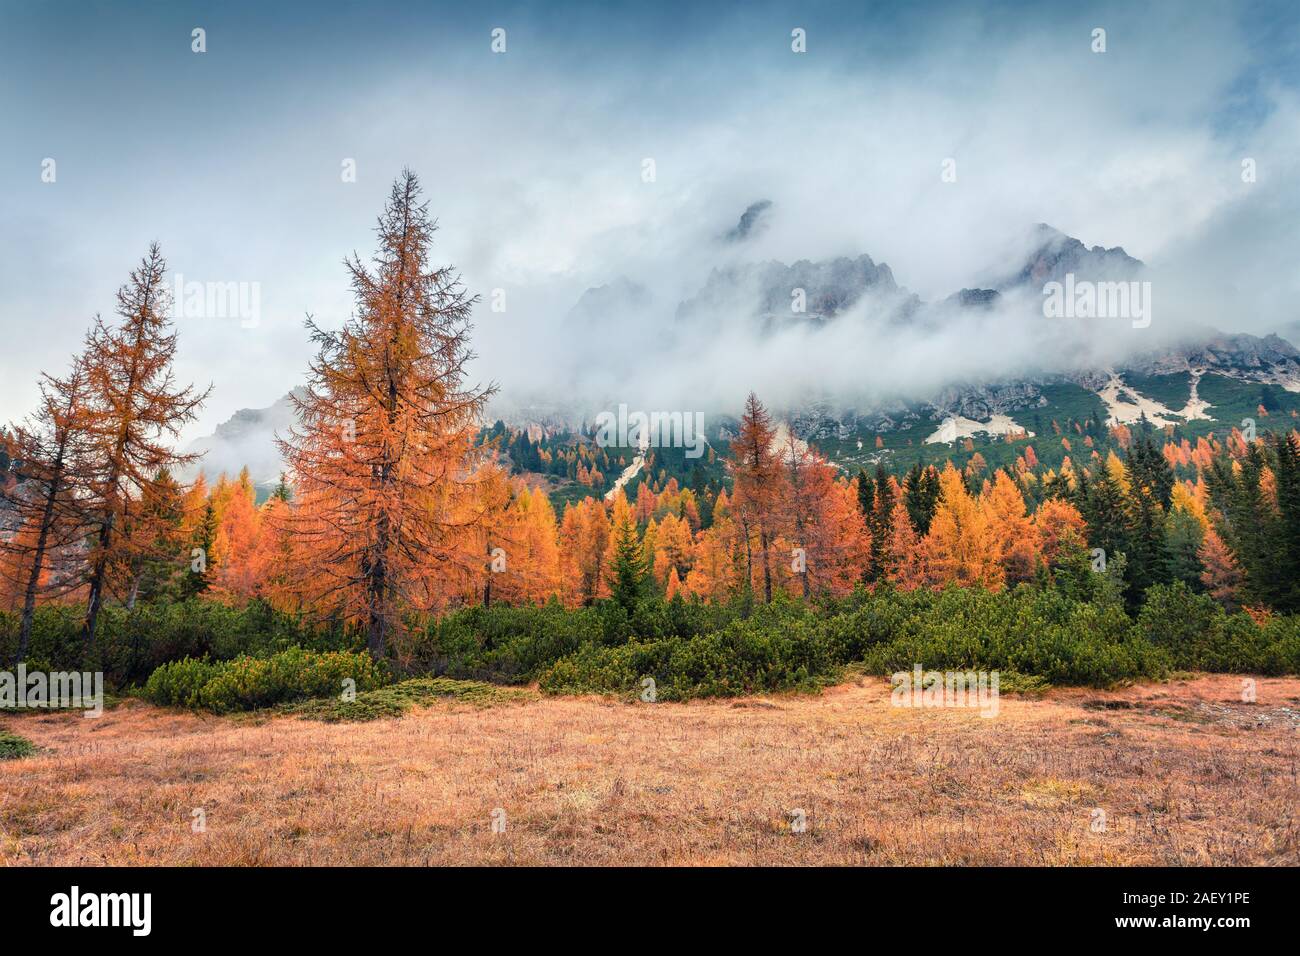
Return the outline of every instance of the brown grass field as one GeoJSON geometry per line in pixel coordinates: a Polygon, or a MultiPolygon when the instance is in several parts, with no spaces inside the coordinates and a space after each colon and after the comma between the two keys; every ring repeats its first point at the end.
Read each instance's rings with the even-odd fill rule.
{"type": "Polygon", "coordinates": [[[889,865],[1300,864],[1299,679],[1257,679],[1257,703],[1242,703],[1240,677],[1211,676],[1113,691],[1055,690],[1038,699],[1003,696],[999,715],[890,707],[888,683],[875,677],[829,689],[824,695],[639,705],[594,698],[536,698],[484,708],[448,702],[367,724],[325,724],[292,716],[225,718],[176,713],[129,700],[94,721],[71,714],[6,715],[0,727],[29,737],[42,750],[29,758],[0,762],[0,863],[15,865],[457,865],[461,864],[708,865],[851,864],[889,865]],[[206,813],[206,832],[193,833],[192,812],[206,813]],[[505,833],[491,829],[494,809],[504,809],[505,833]],[[805,812],[806,831],[791,828],[794,810],[805,812]],[[1097,807],[1105,812],[1105,830],[1094,832],[1097,807]]]}

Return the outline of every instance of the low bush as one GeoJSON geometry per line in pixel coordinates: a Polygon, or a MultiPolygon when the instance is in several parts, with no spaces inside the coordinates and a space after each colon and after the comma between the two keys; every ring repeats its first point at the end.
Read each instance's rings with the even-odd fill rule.
{"type": "Polygon", "coordinates": [[[1053,592],[1026,588],[1003,594],[953,588],[940,593],[887,591],[825,610],[825,618],[798,602],[780,601],[757,609],[750,618],[733,621],[713,633],[608,647],[591,644],[554,663],[540,675],[539,686],[549,693],[580,692],[632,694],[646,677],[654,678],[657,698],[667,700],[812,688],[835,677],[842,666],[858,662],[867,673],[887,675],[919,665],[926,669],[1004,671],[1055,684],[1103,686],[1162,676],[1169,668],[1171,655],[1136,632],[1132,622],[1118,602],[1100,606],[1075,602],[1053,592]]]}
{"type": "Polygon", "coordinates": [[[1136,631],[1169,654],[1174,666],[1180,669],[1230,673],[1252,673],[1275,675],[1300,673],[1300,620],[1294,616],[1274,617],[1261,626],[1243,612],[1229,614],[1208,596],[1194,593],[1183,584],[1150,588],[1135,624],[1136,631]]]}
{"type": "Polygon", "coordinates": [[[160,705],[208,709],[220,713],[261,708],[287,702],[342,694],[349,679],[355,682],[355,691],[367,691],[382,686],[388,680],[385,669],[364,652],[335,651],[315,652],[300,648],[293,648],[265,658],[242,656],[230,661],[215,663],[190,659],[163,665],[151,675],[142,692],[144,698],[160,705]]]}
{"type": "Polygon", "coordinates": [[[1108,686],[1126,681],[1163,676],[1168,668],[1168,659],[1159,649],[1132,633],[1132,623],[1119,605],[1098,606],[1070,601],[1055,593],[1023,588],[1005,595],[975,590],[950,589],[941,593],[931,607],[903,620],[891,639],[868,648],[863,657],[869,670],[883,675],[910,669],[917,663],[930,670],[1007,670],[1041,677],[1054,684],[1108,686]]]}
{"type": "MultiPolygon", "coordinates": [[[[319,627],[255,601],[240,609],[215,600],[193,599],[181,602],[140,604],[131,609],[116,605],[105,606],[98,620],[96,641],[88,660],[83,658],[82,628],[85,607],[72,604],[39,606],[36,611],[28,657],[54,670],[102,670],[107,686],[117,688],[144,681],[162,664],[189,658],[233,659],[241,655],[265,656],[296,646],[317,650],[358,649],[364,644],[357,633],[341,626],[319,627]]],[[[0,661],[10,661],[16,656],[20,619],[17,613],[0,612],[0,661]]]]}
{"type": "MultiPolygon", "coordinates": [[[[1136,617],[1129,614],[1116,588],[1085,582],[1073,590],[1036,582],[998,593],[952,587],[941,592],[858,589],[848,597],[811,603],[779,595],[770,605],[743,599],[716,605],[681,598],[642,600],[630,610],[610,600],[576,610],[559,605],[457,609],[436,619],[414,617],[391,639],[389,663],[398,675],[509,684],[536,682],[546,691],[640,694],[645,678],[653,678],[659,700],[804,689],[832,680],[846,664],[880,676],[914,668],[1012,672],[1058,685],[1106,686],[1164,676],[1174,669],[1274,675],[1300,673],[1300,616],[1277,616],[1258,623],[1247,614],[1225,612],[1215,601],[1180,584],[1150,588],[1136,617]]],[[[145,697],[169,706],[238,710],[336,694],[344,677],[356,678],[359,690],[384,682],[381,673],[360,650],[359,635],[345,628],[315,628],[256,603],[239,610],[209,600],[106,611],[97,654],[110,688],[148,676],[145,697]]],[[[80,660],[79,608],[41,607],[28,661],[46,670],[88,669],[80,660]]],[[[0,650],[16,646],[16,616],[0,613],[0,650]]]]}
{"type": "Polygon", "coordinates": [[[421,673],[506,683],[529,682],[542,667],[588,644],[605,643],[599,609],[589,608],[570,610],[554,602],[543,606],[470,608],[454,611],[420,628],[409,628],[392,642],[398,668],[405,673],[421,673]]]}
{"type": "Polygon", "coordinates": [[[758,617],[732,622],[716,632],[696,637],[670,637],[655,641],[629,643],[614,647],[590,646],[553,664],[539,678],[539,687],[549,693],[584,692],[627,694],[647,690],[646,678],[653,680],[655,700],[679,700],[708,696],[723,696],[815,688],[836,675],[839,669],[829,639],[813,620],[785,621],[779,629],[758,617]]]}
{"type": "Polygon", "coordinates": [[[0,760],[19,759],[30,755],[35,752],[36,748],[30,741],[25,738],[7,731],[0,729],[0,760]]]}
{"type": "Polygon", "coordinates": [[[161,706],[196,708],[200,706],[203,689],[223,665],[210,662],[206,659],[192,659],[187,657],[182,660],[161,665],[149,676],[142,693],[145,699],[161,706]]]}

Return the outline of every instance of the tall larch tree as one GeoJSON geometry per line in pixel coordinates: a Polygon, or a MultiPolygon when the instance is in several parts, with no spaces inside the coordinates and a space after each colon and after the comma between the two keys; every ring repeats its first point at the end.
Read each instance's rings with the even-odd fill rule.
{"type": "Polygon", "coordinates": [[[246,600],[254,596],[258,583],[253,559],[258,550],[258,540],[261,530],[261,514],[255,505],[256,493],[247,470],[243,469],[239,481],[230,486],[232,491],[222,509],[212,550],[218,557],[215,576],[217,588],[221,593],[240,600],[246,600]]]}
{"type": "Polygon", "coordinates": [[[1206,530],[1202,545],[1198,553],[1203,568],[1201,582],[1212,597],[1231,611],[1236,609],[1245,576],[1236,558],[1215,529],[1206,530]]]}
{"type": "Polygon", "coordinates": [[[84,499],[94,527],[89,563],[87,608],[82,635],[86,652],[94,647],[98,617],[110,584],[110,569],[122,566],[130,545],[122,531],[130,510],[148,495],[161,491],[160,480],[198,457],[177,452],[173,446],[184,426],[193,421],[210,391],[178,386],[172,369],[178,341],[170,319],[172,299],[165,282],[166,263],[156,242],[117,293],[117,323],[110,324],[97,315],[88,335],[83,359],[86,372],[88,425],[94,465],[84,499]]]}
{"type": "Polygon", "coordinates": [[[371,654],[380,657],[404,607],[429,608],[443,599],[449,581],[463,580],[464,568],[482,563],[469,530],[485,519],[473,487],[486,464],[474,445],[481,412],[493,389],[466,387],[466,366],[473,356],[467,341],[474,302],[451,267],[432,268],[429,261],[436,223],[430,219],[417,176],[407,169],[395,182],[377,227],[379,249],[369,267],[354,255],[347,263],[356,302],[356,314],[337,331],[325,330],[309,318],[307,325],[320,352],[310,364],[306,389],[292,398],[299,422],[280,446],[292,470],[298,506],[292,510],[292,530],[304,573],[300,581],[315,608],[337,612],[364,625],[371,654]]]}
{"type": "Polygon", "coordinates": [[[893,505],[888,528],[888,545],[884,553],[884,575],[901,590],[910,591],[924,586],[928,579],[925,556],[921,541],[911,522],[907,505],[903,500],[896,500],[893,505]]]}
{"type": "Polygon", "coordinates": [[[771,602],[772,590],[771,548],[777,529],[777,513],[781,497],[782,471],[778,451],[773,447],[776,431],[770,415],[754,393],[750,393],[746,400],[738,434],[731,444],[732,457],[729,465],[733,476],[734,492],[731,502],[734,517],[745,535],[746,547],[747,580],[753,581],[754,569],[752,540],[757,537],[760,556],[765,602],[771,602]]]}
{"type": "Polygon", "coordinates": [[[1069,502],[1056,498],[1050,498],[1040,504],[1033,516],[1034,532],[1039,542],[1044,560],[1050,568],[1075,553],[1086,548],[1087,525],[1079,511],[1069,502]]]}
{"type": "Polygon", "coordinates": [[[132,608],[138,600],[150,601],[177,597],[179,590],[179,578],[188,559],[183,530],[183,492],[179,485],[165,469],[156,478],[153,486],[145,490],[138,505],[126,517],[123,536],[130,544],[125,567],[127,606],[132,608]]]}

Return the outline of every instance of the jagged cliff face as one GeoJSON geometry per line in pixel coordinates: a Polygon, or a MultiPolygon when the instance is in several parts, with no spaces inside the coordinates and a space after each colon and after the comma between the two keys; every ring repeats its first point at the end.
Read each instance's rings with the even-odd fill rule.
{"type": "Polygon", "coordinates": [[[1300,374],[1300,351],[1276,334],[1261,337],[1245,334],[1224,335],[1215,333],[1205,341],[1182,348],[1166,350],[1137,358],[1127,364],[1132,369],[1153,374],[1160,374],[1184,370],[1190,367],[1217,371],[1237,377],[1261,381],[1276,381],[1278,376],[1291,378],[1300,374]]]}
{"type": "Polygon", "coordinates": [[[1019,382],[999,385],[978,385],[945,389],[929,406],[937,417],[957,416],[986,422],[992,416],[1045,405],[1046,401],[1041,392],[1041,386],[1046,382],[1019,382]]]}
{"type": "Polygon", "coordinates": [[[1063,281],[1067,273],[1097,281],[1134,279],[1144,263],[1127,254],[1122,247],[1104,248],[1100,246],[1088,247],[1079,240],[1064,234],[1048,225],[1040,223],[1035,226],[1033,236],[1035,247],[1022,266],[999,283],[999,290],[1020,287],[1039,287],[1050,281],[1063,281]]]}

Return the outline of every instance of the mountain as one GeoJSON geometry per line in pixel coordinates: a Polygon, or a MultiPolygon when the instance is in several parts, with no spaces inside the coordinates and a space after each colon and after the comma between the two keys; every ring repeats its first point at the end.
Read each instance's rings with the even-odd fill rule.
{"type": "Polygon", "coordinates": [[[624,276],[618,276],[606,285],[588,288],[564,317],[562,327],[564,335],[584,336],[600,334],[606,327],[612,314],[634,321],[647,317],[654,304],[654,299],[644,286],[624,276]]]}
{"type": "Polygon", "coordinates": [[[724,239],[729,242],[742,242],[760,233],[766,226],[770,217],[770,210],[773,204],[770,200],[764,199],[752,203],[741,216],[736,226],[725,234],[724,239]]]}
{"type": "Polygon", "coordinates": [[[755,332],[763,335],[785,324],[807,322],[821,325],[847,311],[870,294],[878,299],[889,321],[905,321],[921,306],[920,298],[897,284],[889,266],[864,254],[854,259],[843,257],[819,261],[799,260],[789,265],[775,261],[713,269],[700,292],[678,305],[675,317],[680,326],[691,327],[714,321],[718,315],[747,315],[755,322],[755,332]]]}
{"type": "Polygon", "coordinates": [[[1096,281],[1131,279],[1141,270],[1143,262],[1128,255],[1122,247],[1104,248],[1100,246],[1087,247],[1083,242],[1067,235],[1044,223],[1039,223],[1034,227],[1031,237],[1033,250],[1018,270],[1005,278],[998,285],[999,291],[1019,287],[1040,288],[1049,281],[1063,281],[1067,274],[1096,281]]]}
{"type": "MultiPolygon", "coordinates": [[[[946,441],[940,425],[954,424],[959,435],[1031,430],[1027,422],[1072,419],[1094,414],[1118,423],[1146,418],[1158,424],[1181,423],[1206,429],[1236,424],[1259,405],[1278,405],[1280,392],[1300,393],[1300,351],[1280,336],[1225,333],[1209,328],[1185,334],[1182,342],[1137,353],[1115,366],[1098,361],[1068,372],[1022,372],[1013,377],[945,383],[927,397],[871,399],[870,404],[836,404],[833,396],[817,395],[778,411],[800,438],[844,444],[845,463],[858,463],[862,440],[883,434],[906,435],[909,445],[946,441]]],[[[644,286],[624,275],[585,291],[558,327],[565,338],[608,337],[610,319],[665,335],[706,335],[723,323],[735,323],[748,335],[763,336],[803,322],[817,329],[837,321],[880,322],[919,337],[941,330],[946,323],[988,314],[996,326],[1000,309],[1035,302],[1043,284],[1071,275],[1095,281],[1130,280],[1142,274],[1145,265],[1119,247],[1090,246],[1045,224],[1037,224],[1023,262],[986,286],[963,288],[939,302],[926,303],[897,282],[889,266],[866,255],[789,263],[767,261],[714,268],[696,293],[677,304],[672,325],[665,327],[663,304],[644,286]]],[[[286,434],[295,419],[288,394],[269,408],[241,410],[209,436],[193,443],[188,450],[203,453],[202,469],[210,476],[248,466],[256,484],[273,484],[283,467],[274,438],[286,434]]],[[[570,385],[557,384],[552,395],[499,395],[489,413],[508,424],[553,433],[591,421],[598,408],[586,406],[570,385]]],[[[771,203],[763,199],[747,208],[726,241],[741,244],[770,212],[771,203]]],[[[556,368],[556,383],[590,380],[591,367],[556,368]]],[[[736,409],[716,409],[705,413],[724,418],[736,409]]]]}
{"type": "Polygon", "coordinates": [[[1248,334],[1226,334],[1210,331],[1201,341],[1187,347],[1167,349],[1139,356],[1126,363],[1127,368],[1149,374],[1168,374],[1190,368],[1199,368],[1246,380],[1277,384],[1293,389],[1300,384],[1300,350],[1276,334],[1259,337],[1248,334]]]}
{"type": "Polygon", "coordinates": [[[296,420],[290,392],[268,408],[239,410],[230,419],[218,426],[214,434],[196,439],[184,451],[203,455],[202,459],[180,476],[183,481],[191,481],[201,471],[211,479],[223,473],[233,477],[246,465],[255,484],[262,486],[274,484],[285,467],[275,441],[277,435],[284,437],[296,420]]]}
{"type": "Polygon", "coordinates": [[[1001,293],[991,289],[964,288],[946,298],[945,303],[963,308],[974,308],[989,309],[995,307],[1001,300],[1001,293]]]}

